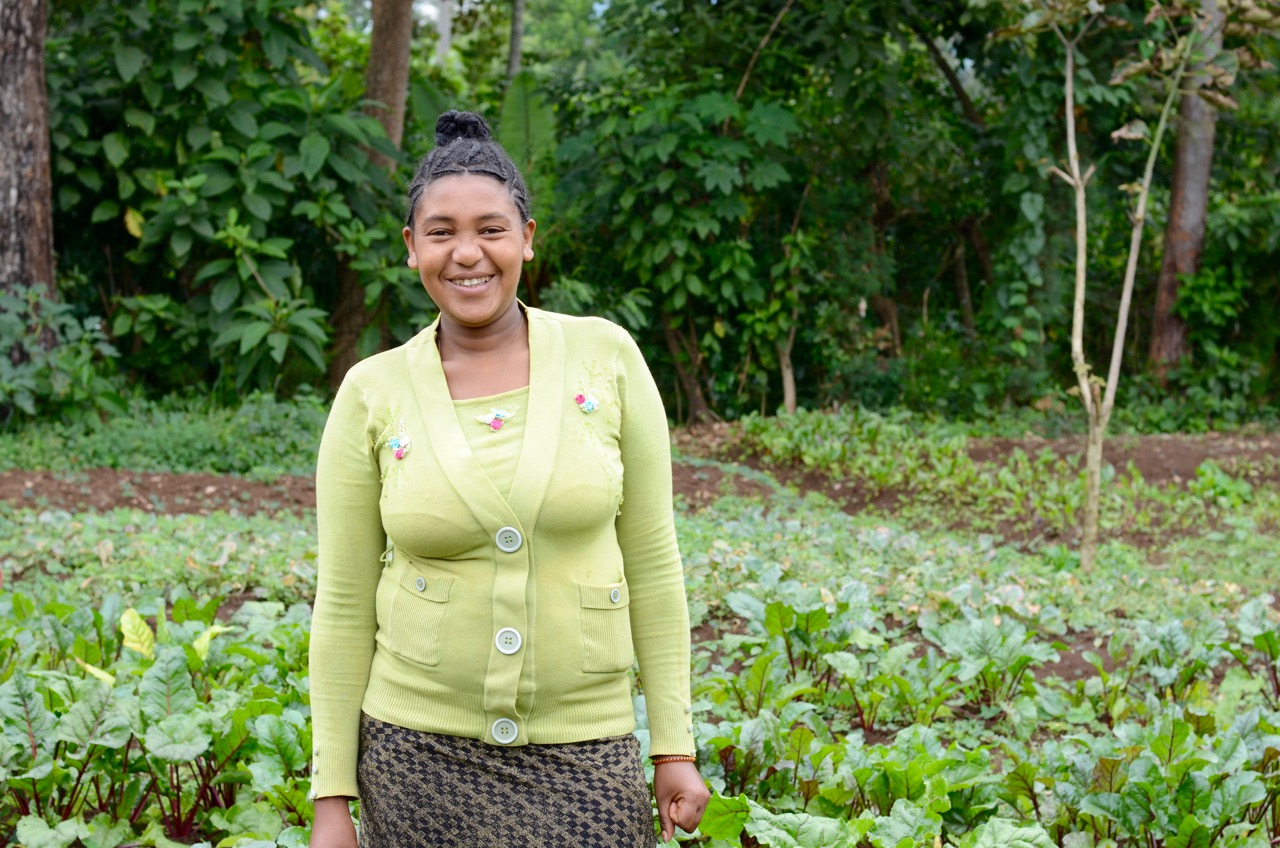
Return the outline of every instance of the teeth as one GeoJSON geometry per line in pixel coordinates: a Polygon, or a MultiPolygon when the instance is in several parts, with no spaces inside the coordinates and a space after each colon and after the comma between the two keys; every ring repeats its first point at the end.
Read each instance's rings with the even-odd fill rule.
{"type": "Polygon", "coordinates": [[[463,279],[456,279],[452,281],[455,285],[468,288],[473,287],[477,287],[490,281],[494,277],[492,275],[481,278],[463,279]]]}

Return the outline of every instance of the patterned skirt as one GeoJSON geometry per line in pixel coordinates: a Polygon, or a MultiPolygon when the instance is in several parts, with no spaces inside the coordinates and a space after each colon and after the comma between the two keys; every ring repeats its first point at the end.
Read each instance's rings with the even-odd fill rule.
{"type": "Polygon", "coordinates": [[[649,792],[640,759],[639,742],[631,735],[579,743],[501,748],[477,740],[409,730],[362,714],[357,778],[360,795],[360,848],[548,848],[553,845],[580,848],[653,848],[656,842],[649,792]]]}

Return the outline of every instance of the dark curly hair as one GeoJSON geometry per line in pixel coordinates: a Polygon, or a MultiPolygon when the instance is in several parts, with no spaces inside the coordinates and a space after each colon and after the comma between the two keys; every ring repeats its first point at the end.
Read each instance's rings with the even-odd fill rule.
{"type": "Polygon", "coordinates": [[[421,159],[408,190],[408,205],[406,224],[410,229],[414,226],[416,207],[426,186],[437,179],[454,174],[485,174],[506,185],[524,223],[531,219],[529,194],[525,180],[508,154],[493,138],[487,122],[477,114],[450,110],[439,117],[435,131],[435,148],[421,159]]]}

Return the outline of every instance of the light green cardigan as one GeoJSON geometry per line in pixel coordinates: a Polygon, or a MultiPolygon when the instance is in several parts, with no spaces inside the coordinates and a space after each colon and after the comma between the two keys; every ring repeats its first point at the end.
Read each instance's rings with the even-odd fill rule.
{"type": "Polygon", "coordinates": [[[531,371],[522,450],[509,497],[500,494],[472,454],[448,392],[433,325],[399,348],[369,358],[353,368],[337,394],[320,447],[317,475],[319,573],[310,644],[310,684],[313,727],[313,797],[356,795],[359,712],[403,727],[479,739],[498,745],[565,743],[625,734],[635,729],[628,671],[638,656],[654,753],[693,753],[689,684],[689,632],[682,566],[674,532],[668,431],[661,398],[631,336],[611,322],[528,309],[531,371]]]}

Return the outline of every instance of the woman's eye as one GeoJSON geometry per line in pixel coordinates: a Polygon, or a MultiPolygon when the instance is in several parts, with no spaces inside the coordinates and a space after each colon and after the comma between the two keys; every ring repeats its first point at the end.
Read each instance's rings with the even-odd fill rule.
{"type": "Polygon", "coordinates": [[[445,230],[436,229],[428,232],[426,236],[433,237],[438,237],[445,236],[449,235],[449,232],[445,230]]]}

